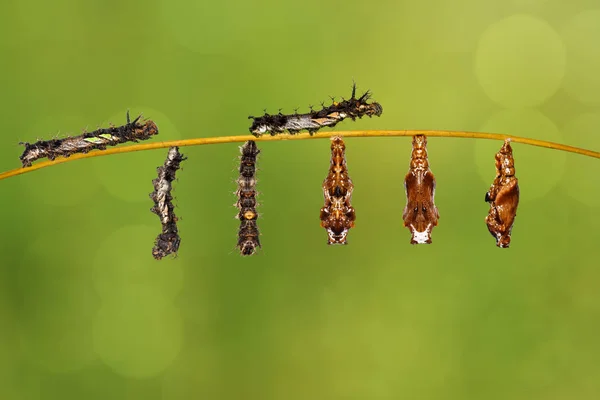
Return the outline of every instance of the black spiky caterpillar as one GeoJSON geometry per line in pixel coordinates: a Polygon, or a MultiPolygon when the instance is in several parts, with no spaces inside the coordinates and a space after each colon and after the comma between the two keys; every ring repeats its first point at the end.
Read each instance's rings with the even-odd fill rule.
{"type": "Polygon", "coordinates": [[[237,246],[241,254],[247,256],[252,255],[256,252],[257,248],[261,247],[259,239],[259,233],[257,225],[258,214],[256,210],[256,163],[257,157],[260,151],[254,141],[247,141],[240,149],[241,153],[239,170],[240,174],[237,180],[238,186],[236,193],[238,199],[235,205],[239,211],[236,216],[240,221],[237,246]]]}
{"type": "Polygon", "coordinates": [[[34,143],[20,142],[18,144],[24,145],[25,149],[20,158],[23,167],[30,167],[34,161],[43,158],[47,158],[53,160],[59,156],[68,157],[73,154],[80,153],[86,153],[94,149],[105,150],[107,146],[113,146],[127,142],[136,142],[149,139],[154,135],[158,134],[158,129],[156,124],[150,120],[146,120],[140,123],[141,115],[131,122],[127,111],[127,123],[123,126],[103,128],[77,136],[69,137],[62,139],[41,140],[34,143]]]}
{"type": "Polygon", "coordinates": [[[324,127],[333,127],[338,123],[347,118],[354,120],[366,116],[372,117],[373,115],[380,116],[384,110],[378,102],[366,103],[371,97],[370,91],[365,92],[361,97],[356,98],[356,84],[353,84],[352,94],[350,99],[339,102],[333,101],[332,105],[325,107],[324,104],[322,110],[314,111],[311,106],[311,112],[304,114],[297,114],[285,115],[280,112],[274,116],[266,113],[260,117],[249,116],[248,119],[253,119],[253,123],[249,129],[254,136],[258,137],[265,133],[269,133],[273,136],[286,131],[291,134],[295,134],[303,130],[307,130],[312,135],[320,129],[324,127]]]}
{"type": "Polygon", "coordinates": [[[178,219],[174,212],[174,207],[172,203],[172,183],[176,177],[176,172],[180,167],[180,163],[187,159],[179,151],[178,147],[170,147],[164,165],[157,168],[158,176],[152,181],[154,190],[150,195],[155,204],[150,210],[153,213],[159,216],[162,227],[162,232],[157,236],[152,252],[153,257],[158,260],[170,254],[177,253],[181,240],[178,233],[178,229],[176,223],[178,219]]]}

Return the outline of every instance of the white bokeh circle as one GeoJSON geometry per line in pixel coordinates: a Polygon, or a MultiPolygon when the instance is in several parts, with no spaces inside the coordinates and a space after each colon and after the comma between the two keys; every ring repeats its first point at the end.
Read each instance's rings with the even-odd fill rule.
{"type": "Polygon", "coordinates": [[[568,61],[563,86],[567,93],[584,104],[600,105],[600,48],[598,44],[600,40],[600,9],[583,11],[569,19],[560,31],[566,47],[568,61]]]}
{"type": "Polygon", "coordinates": [[[160,232],[160,224],[157,217],[153,217],[157,226],[136,225],[126,226],[118,229],[106,237],[106,239],[97,246],[97,252],[93,264],[94,285],[99,295],[104,299],[109,299],[120,296],[122,291],[128,291],[130,286],[146,285],[160,291],[166,299],[171,300],[183,289],[183,269],[180,263],[168,263],[169,259],[165,259],[158,262],[152,257],[151,252],[155,238],[160,232]],[[114,251],[121,248],[121,251],[114,251]]]}
{"type": "Polygon", "coordinates": [[[161,291],[147,285],[131,285],[128,291],[120,293],[121,295],[105,302],[96,316],[94,326],[94,348],[103,362],[117,373],[125,377],[144,378],[153,377],[160,374],[171,365],[179,353],[183,342],[183,320],[179,309],[171,304],[163,295],[161,291]]]}
{"type": "Polygon", "coordinates": [[[79,370],[96,360],[92,339],[92,322],[94,313],[98,311],[99,301],[92,288],[90,269],[87,262],[87,249],[88,243],[84,236],[75,234],[71,228],[54,231],[54,237],[40,236],[30,241],[23,256],[22,264],[15,273],[17,278],[14,282],[15,292],[21,294],[19,316],[16,330],[19,334],[21,352],[30,362],[47,370],[58,373],[71,373],[79,370]],[[62,240],[67,243],[56,244],[56,240],[62,240]],[[65,255],[65,248],[71,249],[65,255]]]}
{"type": "Polygon", "coordinates": [[[153,228],[145,225],[129,225],[118,229],[106,237],[104,241],[99,244],[97,252],[93,262],[94,287],[102,299],[109,299],[115,296],[120,296],[120,292],[129,290],[130,285],[148,285],[160,291],[165,298],[174,299],[183,287],[183,269],[180,263],[169,263],[167,258],[158,263],[152,256],[151,252],[154,240],[160,232],[160,223],[156,217],[157,226],[153,228]],[[125,249],[124,244],[126,244],[127,251],[108,251],[105,249],[125,249]]]}
{"type": "Polygon", "coordinates": [[[558,90],[564,77],[566,60],[565,47],[558,33],[544,20],[525,14],[518,14],[506,18],[490,25],[480,38],[475,55],[475,73],[479,83],[489,98],[501,105],[508,108],[532,107],[542,104],[558,90]]]}

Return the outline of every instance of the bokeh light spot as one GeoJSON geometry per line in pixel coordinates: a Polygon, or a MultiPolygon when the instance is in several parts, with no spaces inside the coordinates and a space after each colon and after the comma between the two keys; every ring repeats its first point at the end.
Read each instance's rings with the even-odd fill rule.
{"type": "Polygon", "coordinates": [[[103,299],[109,299],[115,296],[120,296],[122,292],[128,291],[130,286],[141,285],[146,285],[160,291],[165,298],[171,300],[181,291],[183,284],[183,271],[181,263],[171,262],[169,258],[158,261],[152,257],[151,252],[155,238],[160,232],[159,218],[155,218],[157,224],[155,228],[143,225],[127,226],[117,230],[107,237],[104,242],[100,244],[98,252],[94,261],[94,286],[103,299]],[[111,249],[118,249],[123,247],[123,251],[111,251],[111,249]]]}
{"type": "Polygon", "coordinates": [[[146,378],[155,376],[161,373],[172,363],[179,353],[183,340],[183,321],[178,308],[170,304],[160,291],[147,285],[130,286],[129,290],[104,303],[96,317],[94,329],[94,348],[102,360],[117,373],[127,377],[146,378]]]}
{"type": "Polygon", "coordinates": [[[76,371],[84,367],[96,359],[92,341],[92,324],[93,316],[98,309],[99,300],[92,289],[90,270],[86,261],[84,237],[67,230],[54,231],[55,237],[68,241],[73,250],[68,254],[64,253],[65,246],[57,246],[54,241],[46,236],[40,236],[30,242],[17,269],[17,276],[12,289],[19,300],[19,307],[15,318],[18,328],[21,349],[31,363],[53,372],[66,373],[76,371]]]}
{"type": "Polygon", "coordinates": [[[552,96],[558,89],[564,76],[566,59],[564,46],[560,37],[547,22],[528,15],[513,15],[489,26],[480,38],[475,57],[475,72],[478,80],[484,91],[492,100],[505,107],[514,108],[537,106],[552,96]]]}
{"type": "Polygon", "coordinates": [[[583,103],[596,105],[600,104],[600,47],[598,43],[600,39],[600,9],[585,11],[571,18],[560,31],[566,46],[568,60],[565,79],[563,85],[566,91],[577,100],[583,103]]]}

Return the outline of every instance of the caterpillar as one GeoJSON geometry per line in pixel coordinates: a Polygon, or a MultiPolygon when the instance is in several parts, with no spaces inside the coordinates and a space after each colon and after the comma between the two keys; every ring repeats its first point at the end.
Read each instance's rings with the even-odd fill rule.
{"type": "Polygon", "coordinates": [[[312,135],[320,129],[324,127],[333,127],[338,123],[347,118],[354,120],[366,116],[380,116],[384,110],[378,102],[366,103],[371,97],[370,91],[365,92],[362,96],[356,99],[356,84],[353,85],[351,98],[340,102],[333,101],[332,105],[328,106],[324,106],[321,110],[316,111],[311,108],[311,112],[304,114],[297,114],[285,115],[280,112],[274,116],[267,113],[259,117],[249,116],[249,118],[254,120],[249,129],[254,136],[258,137],[265,133],[269,133],[273,136],[286,131],[291,134],[295,134],[303,130],[307,130],[312,135]]]}
{"type": "Polygon", "coordinates": [[[23,168],[31,166],[33,162],[39,159],[46,158],[53,160],[59,156],[68,157],[73,154],[78,153],[86,153],[94,149],[105,150],[107,146],[113,146],[127,142],[136,142],[149,139],[154,135],[158,134],[158,129],[156,124],[150,120],[146,120],[140,123],[141,115],[131,122],[127,111],[127,124],[117,127],[101,128],[92,132],[83,133],[82,135],[61,139],[41,140],[34,143],[19,142],[20,145],[24,145],[25,149],[20,158],[23,168]]]}
{"type": "Polygon", "coordinates": [[[342,137],[338,136],[331,137],[331,159],[329,172],[322,185],[325,202],[324,206],[320,212],[321,227],[326,229],[328,236],[328,244],[347,244],[347,234],[350,228],[355,227],[355,211],[351,204],[351,198],[354,187],[353,183],[348,174],[345,156],[345,145],[342,137]]]}
{"type": "Polygon", "coordinates": [[[241,153],[240,160],[239,176],[237,180],[238,186],[236,193],[238,199],[235,205],[239,210],[236,218],[240,220],[240,227],[238,233],[238,240],[237,245],[242,255],[246,256],[253,255],[261,245],[259,239],[259,233],[257,225],[258,214],[256,210],[256,177],[255,177],[257,157],[260,151],[254,141],[247,141],[240,149],[241,153]]]}
{"type": "Polygon", "coordinates": [[[411,158],[409,172],[406,174],[404,183],[407,200],[403,213],[404,226],[410,230],[411,234],[411,244],[428,244],[432,243],[431,236],[432,229],[438,225],[439,213],[434,201],[435,195],[436,183],[435,178],[429,167],[427,155],[427,138],[423,135],[413,136],[411,158]]]}
{"type": "Polygon", "coordinates": [[[490,233],[496,240],[497,247],[504,248],[508,248],[511,240],[512,229],[514,222],[519,201],[519,191],[518,180],[515,175],[514,159],[510,139],[506,139],[500,150],[495,156],[496,176],[489,190],[485,196],[485,201],[491,204],[488,214],[485,219],[486,224],[490,233]]]}
{"type": "Polygon", "coordinates": [[[152,252],[153,257],[158,260],[172,253],[177,253],[181,240],[178,233],[177,223],[178,219],[174,212],[174,207],[172,203],[173,198],[171,194],[172,184],[176,176],[176,172],[180,167],[180,163],[187,159],[179,151],[178,147],[170,147],[164,165],[157,168],[158,176],[152,181],[154,190],[149,196],[154,202],[154,206],[150,210],[159,217],[162,227],[162,231],[157,237],[152,252]]]}

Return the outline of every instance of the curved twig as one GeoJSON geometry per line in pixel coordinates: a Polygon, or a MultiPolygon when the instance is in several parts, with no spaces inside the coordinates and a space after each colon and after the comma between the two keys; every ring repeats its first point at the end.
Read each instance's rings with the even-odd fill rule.
{"type": "Polygon", "coordinates": [[[307,133],[292,135],[280,135],[270,136],[264,135],[258,138],[250,135],[200,138],[150,143],[119,147],[95,151],[84,154],[74,154],[67,158],[58,158],[52,161],[44,161],[25,168],[19,168],[0,173],[0,180],[62,163],[91,157],[106,156],[114,154],[165,148],[176,146],[180,147],[215,144],[254,141],[271,141],[294,140],[323,139],[333,136],[354,137],[386,137],[424,135],[431,137],[442,137],[487,139],[504,141],[508,137],[514,143],[519,143],[569,152],[600,159],[600,152],[546,141],[503,134],[457,131],[425,130],[363,130],[361,131],[341,131],[323,132],[312,136],[307,133]]]}

